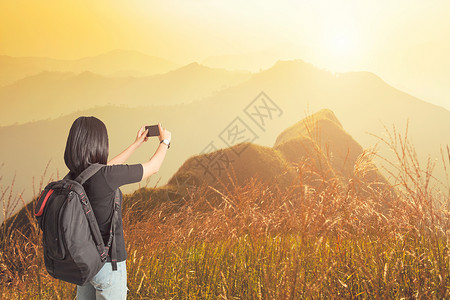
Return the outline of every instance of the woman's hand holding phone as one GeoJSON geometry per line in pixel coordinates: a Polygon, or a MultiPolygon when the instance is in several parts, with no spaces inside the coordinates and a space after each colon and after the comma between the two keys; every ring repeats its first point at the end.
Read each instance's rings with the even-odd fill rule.
{"type": "Polygon", "coordinates": [[[145,127],[147,126],[143,125],[139,130],[136,137],[135,144],[138,146],[142,145],[142,143],[148,141],[147,133],[148,131],[145,127]]]}
{"type": "MultiPolygon", "coordinates": [[[[158,172],[167,152],[168,147],[162,147],[158,146],[155,153],[148,162],[142,163],[143,169],[144,170],[142,179],[146,178],[158,172]]],[[[163,139],[169,140],[169,147],[171,138],[171,132],[162,127],[160,122],[158,124],[159,135],[158,137],[160,141],[160,146],[163,139]]],[[[147,135],[147,130],[143,132],[147,135]]]]}
{"type": "Polygon", "coordinates": [[[136,137],[135,143],[138,146],[142,145],[142,143],[148,141],[149,137],[154,136],[158,136],[160,142],[161,141],[165,139],[166,139],[170,141],[171,139],[171,132],[166,129],[162,127],[161,123],[158,123],[158,125],[149,126],[147,125],[142,126],[139,130],[136,137]]]}

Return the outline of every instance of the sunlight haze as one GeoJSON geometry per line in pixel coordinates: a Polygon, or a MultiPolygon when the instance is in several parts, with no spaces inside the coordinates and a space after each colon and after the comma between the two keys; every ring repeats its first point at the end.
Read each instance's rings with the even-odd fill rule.
{"type": "Polygon", "coordinates": [[[266,51],[259,64],[238,66],[221,61],[221,67],[257,70],[269,67],[279,59],[302,59],[322,68],[337,72],[366,70],[375,73],[394,86],[436,104],[450,109],[449,71],[450,60],[446,51],[450,46],[450,1],[239,1],[202,0],[198,1],[157,1],[141,0],[119,1],[115,0],[85,1],[41,1],[3,0],[0,5],[0,54],[19,57],[28,56],[73,59],[96,55],[116,49],[133,50],[170,60],[180,64],[207,60],[212,56],[247,55],[266,51]],[[423,53],[424,45],[431,44],[442,50],[437,53],[423,53]],[[418,56],[425,57],[425,62],[416,62],[408,58],[418,56]],[[413,68],[413,74],[407,71],[413,68]]]}

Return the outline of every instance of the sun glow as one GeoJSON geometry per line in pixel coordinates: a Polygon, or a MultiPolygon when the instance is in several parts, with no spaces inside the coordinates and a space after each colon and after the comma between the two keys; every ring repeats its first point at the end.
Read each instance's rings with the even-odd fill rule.
{"type": "Polygon", "coordinates": [[[326,33],[323,38],[323,51],[322,56],[328,66],[336,71],[341,70],[349,70],[356,67],[364,55],[362,46],[357,33],[353,28],[344,28],[338,29],[336,28],[326,33]]]}
{"type": "Polygon", "coordinates": [[[347,57],[355,53],[356,47],[356,43],[354,39],[348,35],[347,35],[343,33],[342,34],[338,34],[331,38],[328,45],[330,53],[337,57],[347,57]]]}

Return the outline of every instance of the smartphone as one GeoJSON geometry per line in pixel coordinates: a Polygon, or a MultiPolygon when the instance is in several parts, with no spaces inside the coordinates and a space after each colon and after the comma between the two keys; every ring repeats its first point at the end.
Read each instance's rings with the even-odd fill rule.
{"type": "Polygon", "coordinates": [[[160,135],[158,125],[150,125],[152,126],[147,126],[144,128],[148,129],[147,137],[155,136],[159,136],[160,135]]]}

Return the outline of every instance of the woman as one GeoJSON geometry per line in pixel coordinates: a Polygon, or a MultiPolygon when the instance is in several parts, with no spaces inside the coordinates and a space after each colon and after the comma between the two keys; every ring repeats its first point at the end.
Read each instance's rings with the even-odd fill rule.
{"type": "MultiPolygon", "coordinates": [[[[171,133],[158,124],[160,143],[154,154],[146,163],[128,165],[124,164],[134,151],[148,140],[147,131],[144,126],[139,129],[135,141],[121,153],[107,162],[109,150],[108,136],[105,124],[95,117],[78,117],[71,126],[64,155],[65,162],[70,171],[71,178],[75,178],[92,163],[106,164],[98,172],[86,181],[83,185],[89,199],[105,243],[108,241],[112,218],[115,190],[123,185],[138,182],[156,173],[159,169],[165,157],[167,150],[170,146],[171,133]]],[[[119,214],[119,222],[116,226],[115,240],[117,245],[117,271],[112,270],[110,255],[102,268],[87,285],[77,287],[77,299],[126,299],[127,289],[126,260],[127,256],[123,234],[122,212],[120,207],[119,214]]]]}

